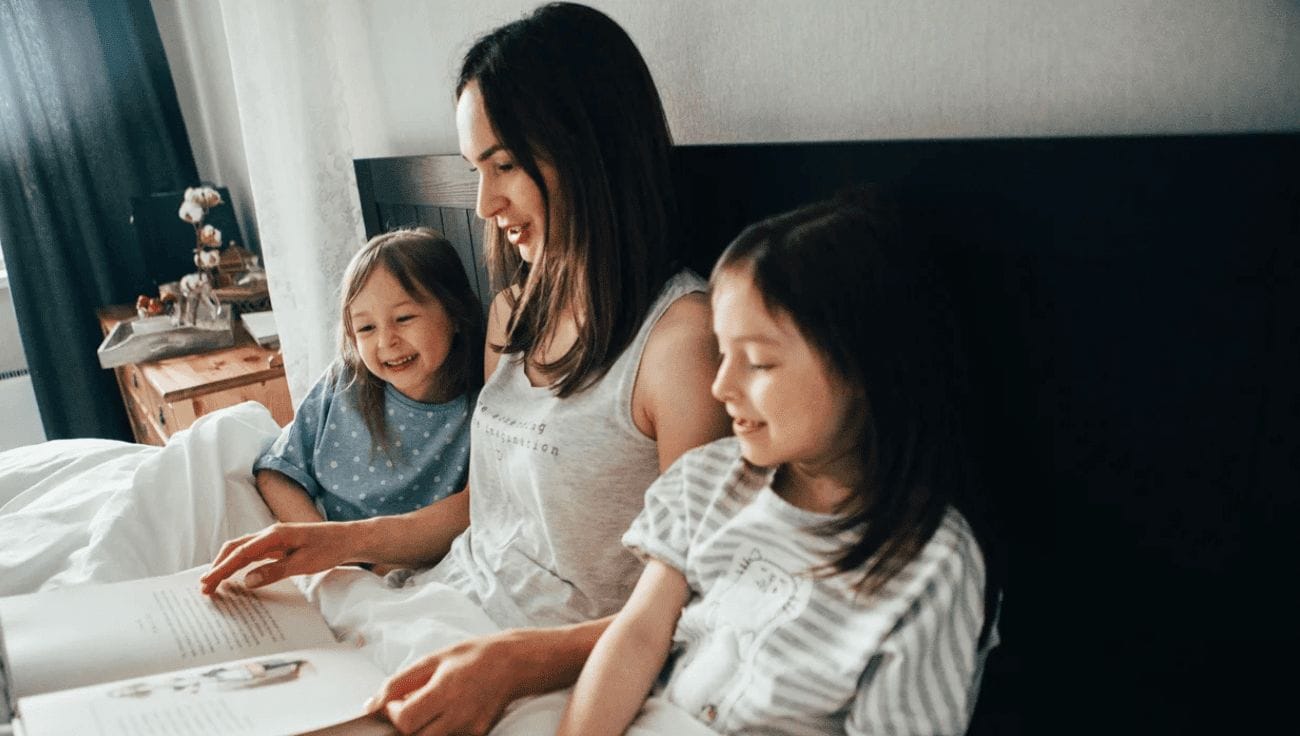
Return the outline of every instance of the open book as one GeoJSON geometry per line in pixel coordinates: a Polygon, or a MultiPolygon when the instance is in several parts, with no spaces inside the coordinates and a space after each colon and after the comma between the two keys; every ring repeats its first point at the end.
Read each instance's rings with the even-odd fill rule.
{"type": "Polygon", "coordinates": [[[0,641],[7,700],[16,733],[37,736],[49,734],[183,734],[189,736],[212,734],[297,734],[325,729],[326,733],[393,733],[378,717],[367,718],[362,704],[379,689],[385,674],[354,646],[338,642],[318,610],[288,580],[251,592],[229,582],[212,598],[198,592],[203,567],[174,575],[112,584],[68,588],[0,599],[0,641]]]}

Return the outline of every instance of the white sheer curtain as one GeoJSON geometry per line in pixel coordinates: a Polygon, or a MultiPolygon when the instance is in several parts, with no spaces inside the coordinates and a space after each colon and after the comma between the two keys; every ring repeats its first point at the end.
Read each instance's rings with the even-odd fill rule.
{"type": "Polygon", "coordinates": [[[355,34],[363,19],[357,3],[298,0],[221,0],[221,17],[227,41],[250,187],[256,206],[259,233],[291,393],[298,402],[337,353],[339,282],[348,260],[364,241],[364,231],[352,162],[353,152],[346,73],[357,74],[356,68],[343,69],[342,64],[366,64],[365,57],[347,53],[348,33],[355,34]]]}

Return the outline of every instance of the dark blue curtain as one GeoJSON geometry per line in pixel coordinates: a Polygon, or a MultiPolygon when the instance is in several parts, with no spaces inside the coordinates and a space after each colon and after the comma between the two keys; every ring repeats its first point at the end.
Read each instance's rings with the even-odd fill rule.
{"type": "Polygon", "coordinates": [[[131,197],[182,188],[198,179],[152,9],[148,0],[0,0],[0,236],[23,343],[47,438],[82,437],[130,438],[129,427],[112,372],[100,368],[95,351],[102,338],[94,310],[103,305],[129,302],[152,287],[130,221],[131,197]]]}

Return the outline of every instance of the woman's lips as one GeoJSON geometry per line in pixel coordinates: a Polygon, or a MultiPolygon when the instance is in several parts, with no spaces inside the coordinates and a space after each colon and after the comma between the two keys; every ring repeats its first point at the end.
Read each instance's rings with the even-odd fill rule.
{"type": "Polygon", "coordinates": [[[506,228],[507,239],[513,246],[518,246],[519,242],[525,238],[529,230],[529,225],[525,224],[521,225],[516,225],[506,228]]]}

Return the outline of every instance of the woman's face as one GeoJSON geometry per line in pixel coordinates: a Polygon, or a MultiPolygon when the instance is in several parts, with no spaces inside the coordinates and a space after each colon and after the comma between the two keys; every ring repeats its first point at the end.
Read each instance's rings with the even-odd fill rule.
{"type": "MultiPolygon", "coordinates": [[[[456,119],[460,152],[479,175],[476,210],[479,217],[493,221],[525,262],[533,263],[543,248],[548,230],[548,215],[541,189],[517,163],[514,155],[499,142],[487,115],[480,90],[476,81],[471,81],[463,90],[456,106],[456,119]]],[[[547,162],[538,157],[537,164],[553,202],[559,191],[555,169],[547,162]]]]}

